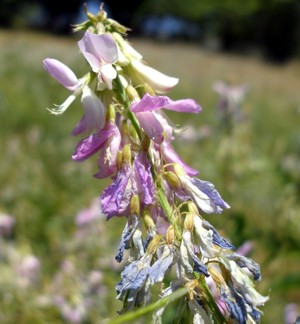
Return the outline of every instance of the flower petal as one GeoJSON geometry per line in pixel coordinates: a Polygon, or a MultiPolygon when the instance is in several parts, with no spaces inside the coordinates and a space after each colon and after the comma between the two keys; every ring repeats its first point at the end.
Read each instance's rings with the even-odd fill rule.
{"type": "Polygon", "coordinates": [[[126,203],[130,203],[128,198],[126,195],[126,188],[130,178],[131,174],[131,168],[128,164],[124,164],[122,168],[120,169],[114,182],[103,191],[100,197],[102,208],[103,213],[109,218],[113,216],[117,216],[120,215],[121,209],[124,209],[123,202],[124,198],[126,201],[126,203]]]}
{"type": "Polygon", "coordinates": [[[176,163],[182,166],[187,174],[191,176],[194,176],[198,174],[198,171],[194,169],[185,163],[179,156],[175,151],[171,145],[168,141],[164,141],[161,146],[162,150],[161,149],[163,160],[167,163],[176,163]]]}
{"type": "Polygon", "coordinates": [[[96,130],[100,130],[104,127],[105,123],[106,108],[99,98],[96,95],[89,87],[85,86],[83,90],[81,101],[86,119],[85,119],[87,127],[90,130],[94,129],[96,130]]]}
{"type": "Polygon", "coordinates": [[[116,78],[117,77],[117,73],[116,71],[111,64],[107,64],[103,66],[100,71],[101,75],[101,77],[106,86],[109,90],[112,90],[112,80],[116,78]]]}
{"type": "Polygon", "coordinates": [[[138,220],[136,216],[134,216],[131,220],[127,222],[122,234],[120,244],[117,252],[115,258],[116,261],[120,263],[122,261],[124,249],[128,249],[129,247],[129,242],[131,239],[136,229],[138,224],[138,220]]]}
{"type": "Polygon", "coordinates": [[[140,113],[136,113],[136,116],[141,126],[150,139],[154,141],[155,143],[160,144],[162,143],[164,139],[163,134],[164,130],[160,123],[156,118],[152,112],[142,112],[140,113]]]}
{"type": "Polygon", "coordinates": [[[174,101],[166,96],[151,96],[150,94],[146,93],[140,101],[136,102],[131,105],[130,110],[134,112],[141,112],[154,110],[163,109],[162,108],[179,112],[197,113],[201,111],[201,108],[194,99],[186,99],[178,100],[174,101]]]}
{"type": "Polygon", "coordinates": [[[157,282],[161,282],[164,278],[165,273],[168,269],[172,263],[174,258],[174,250],[172,249],[167,245],[166,246],[165,244],[164,249],[162,254],[158,259],[151,267],[149,271],[149,278],[152,284],[156,283],[157,282]]]}
{"type": "Polygon", "coordinates": [[[71,91],[75,91],[78,87],[79,85],[79,81],[73,71],[67,66],[61,62],[55,59],[49,58],[48,58],[43,61],[43,65],[46,71],[59,82],[66,88],[71,91]]]}
{"type": "Polygon", "coordinates": [[[146,83],[147,82],[153,87],[156,92],[160,93],[164,93],[169,91],[173,89],[177,84],[179,80],[178,78],[171,77],[164,74],[142,63],[138,60],[134,59],[131,60],[133,68],[145,79],[146,83]]]}
{"type": "Polygon", "coordinates": [[[136,173],[137,183],[142,196],[142,202],[147,205],[152,204],[154,201],[154,185],[151,173],[151,166],[149,161],[148,160],[145,152],[140,152],[136,157],[134,161],[134,164],[136,173]]]}
{"type": "Polygon", "coordinates": [[[94,176],[97,178],[102,179],[107,177],[110,176],[116,172],[117,168],[116,163],[117,155],[119,151],[121,142],[121,135],[119,129],[115,124],[114,127],[113,133],[107,141],[103,147],[100,155],[98,159],[98,163],[99,171],[94,176]]]}
{"type": "Polygon", "coordinates": [[[118,56],[117,46],[115,42],[112,37],[108,34],[104,34],[100,35],[91,33],[90,32],[86,32],[82,39],[77,43],[82,53],[85,57],[95,73],[99,72],[100,67],[104,64],[117,62],[118,56]]]}
{"type": "Polygon", "coordinates": [[[82,161],[86,159],[95,153],[102,148],[108,138],[112,135],[114,130],[113,128],[113,124],[111,123],[107,123],[105,127],[103,128],[98,132],[94,134],[92,134],[79,142],[72,157],[72,159],[78,161],[82,161]]]}
{"type": "Polygon", "coordinates": [[[221,197],[219,193],[215,188],[213,184],[207,181],[204,181],[197,178],[191,178],[191,183],[195,186],[205,194],[207,195],[215,207],[217,213],[220,213],[224,210],[221,208],[230,208],[230,207],[221,197]]]}

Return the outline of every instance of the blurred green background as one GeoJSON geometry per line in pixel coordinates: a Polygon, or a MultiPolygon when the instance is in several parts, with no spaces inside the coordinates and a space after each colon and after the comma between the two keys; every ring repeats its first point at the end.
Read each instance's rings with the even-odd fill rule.
{"type": "MultiPolygon", "coordinates": [[[[87,71],[87,66],[76,45],[81,35],[52,34],[26,29],[21,16],[13,19],[16,24],[0,31],[0,157],[0,212],[15,217],[15,223],[12,232],[0,238],[0,323],[55,323],[68,322],[97,323],[103,319],[113,317],[122,306],[115,298],[114,286],[119,279],[120,267],[113,259],[125,221],[124,219],[96,220],[85,226],[76,225],[75,218],[82,210],[89,207],[109,182],[96,180],[92,176],[96,170],[96,160],[92,159],[83,163],[75,163],[70,158],[78,140],[69,134],[82,115],[78,100],[63,116],[53,116],[46,109],[63,102],[69,93],[42,69],[42,60],[47,57],[57,58],[72,68],[78,77],[87,71]],[[23,259],[31,254],[39,259],[38,275],[24,283],[26,276],[20,269],[23,259]],[[91,296],[85,309],[78,307],[87,296],[91,296]]],[[[200,178],[213,182],[232,208],[222,214],[209,216],[209,221],[237,247],[250,240],[253,244],[250,256],[261,265],[263,280],[255,286],[262,294],[270,296],[270,301],[265,305],[262,323],[284,323],[285,305],[294,304],[299,315],[300,287],[300,206],[299,201],[300,179],[300,90],[300,62],[297,56],[297,43],[292,55],[284,59],[284,64],[266,60],[259,46],[249,46],[250,50],[240,50],[245,40],[238,39],[230,52],[206,45],[216,41],[216,34],[201,40],[194,40],[151,38],[133,33],[129,40],[151,66],[167,74],[180,78],[180,84],[169,94],[172,99],[195,98],[204,109],[198,116],[169,113],[170,118],[185,129],[175,143],[175,147],[188,163],[200,171],[200,178]],[[218,97],[212,86],[218,80],[247,85],[248,91],[241,105],[244,119],[228,128],[221,127],[216,111],[218,97]],[[198,137],[185,138],[188,129],[197,130],[198,137]]],[[[157,7],[153,1],[153,13],[158,14],[157,7]]],[[[149,6],[146,2],[142,12],[147,12],[149,6]]]]}

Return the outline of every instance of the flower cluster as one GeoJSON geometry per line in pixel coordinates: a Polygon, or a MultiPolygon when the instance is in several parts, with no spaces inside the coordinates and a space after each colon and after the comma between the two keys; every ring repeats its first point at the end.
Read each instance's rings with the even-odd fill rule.
{"type": "MultiPolygon", "coordinates": [[[[63,104],[50,111],[55,114],[62,114],[77,97],[81,96],[83,115],[71,134],[82,136],[72,155],[73,160],[81,162],[96,154],[98,169],[94,176],[100,179],[111,177],[112,182],[100,195],[102,213],[108,218],[125,216],[127,220],[115,258],[117,262],[123,261],[125,250],[129,252],[127,264],[121,274],[121,280],[116,286],[117,298],[123,302],[123,308],[120,313],[142,307],[151,302],[151,286],[162,283],[160,295],[161,299],[176,293],[183,287],[187,291],[181,296],[184,306],[196,323],[225,323],[235,321],[239,323],[258,322],[262,313],[258,308],[268,300],[255,290],[252,280],[260,280],[260,267],[252,260],[233,251],[234,247],[204,218],[204,214],[221,213],[229,207],[212,183],[197,178],[198,171],[189,166],[176,152],[172,145],[176,134],[174,127],[165,115],[164,110],[198,114],[202,108],[192,99],[172,100],[164,94],[177,86],[178,79],[164,74],[145,64],[141,56],[126,40],[126,28],[106,16],[102,8],[96,16],[86,13],[89,19],[75,29],[84,31],[84,35],[78,43],[79,49],[90,67],[89,72],[80,79],[64,64],[54,59],[48,58],[44,60],[44,68],[67,89],[73,92],[63,104]],[[170,273],[171,280],[165,281],[170,273]]],[[[163,305],[152,316],[159,322],[163,313],[163,305]]]]}

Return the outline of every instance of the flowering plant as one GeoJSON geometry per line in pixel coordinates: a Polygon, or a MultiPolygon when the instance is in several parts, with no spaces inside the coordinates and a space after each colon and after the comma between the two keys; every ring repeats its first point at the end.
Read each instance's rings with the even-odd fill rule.
{"type": "Polygon", "coordinates": [[[79,80],[71,69],[51,57],[44,60],[44,69],[72,93],[64,103],[50,110],[54,114],[62,114],[77,97],[81,96],[83,115],[71,134],[82,136],[71,157],[76,161],[83,161],[97,153],[98,172],[94,176],[100,179],[110,177],[113,181],[100,195],[102,213],[109,219],[113,217],[126,217],[127,222],[121,237],[115,260],[120,263],[124,257],[124,251],[128,250],[127,264],[121,274],[121,281],[116,285],[117,299],[124,301],[120,315],[113,323],[125,323],[152,311],[154,323],[160,323],[166,305],[179,298],[182,306],[177,316],[186,322],[190,320],[194,323],[252,323],[259,322],[262,312],[257,308],[269,300],[254,289],[253,281],[261,278],[259,265],[252,260],[234,251],[234,247],[205,219],[204,214],[220,213],[229,207],[212,183],[197,178],[198,171],[189,166],[176,152],[172,145],[176,132],[164,113],[163,109],[195,114],[201,112],[201,107],[192,99],[173,100],[163,94],[177,86],[178,79],[161,73],[144,63],[141,55],[126,40],[127,28],[107,17],[105,10],[101,9],[96,16],[86,12],[88,20],[76,26],[75,31],[84,31],[84,35],[78,43],[79,48],[91,69],[79,80]],[[160,289],[158,300],[152,303],[154,285],[159,285],[160,289]],[[170,274],[171,281],[166,277],[170,274]]]}

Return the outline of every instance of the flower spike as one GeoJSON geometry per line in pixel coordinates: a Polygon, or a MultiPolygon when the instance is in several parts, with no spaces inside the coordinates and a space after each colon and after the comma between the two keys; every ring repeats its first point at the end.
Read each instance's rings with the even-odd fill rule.
{"type": "MultiPolygon", "coordinates": [[[[71,134],[80,137],[71,159],[81,162],[93,157],[98,170],[93,174],[96,179],[107,179],[108,183],[97,201],[102,215],[117,224],[123,219],[126,225],[121,235],[114,259],[123,267],[120,280],[116,285],[117,299],[123,303],[118,322],[134,320],[149,309],[153,309],[153,321],[161,324],[164,311],[170,301],[180,299],[182,307],[178,309],[177,320],[196,323],[258,323],[262,315],[260,308],[269,299],[256,291],[253,281],[261,279],[260,267],[256,262],[245,256],[245,250],[235,250],[229,239],[220,235],[218,230],[206,219],[207,214],[220,214],[231,208],[211,182],[197,178],[199,171],[189,166],[176,150],[174,143],[179,130],[167,117],[169,112],[198,114],[203,108],[193,99],[173,100],[163,94],[173,89],[178,83],[178,79],[166,75],[143,62],[142,57],[125,38],[126,28],[108,17],[102,6],[97,16],[87,12],[88,21],[74,28],[85,32],[78,42],[79,50],[88,64],[88,71],[82,78],[78,78],[71,69],[56,59],[48,58],[43,61],[44,69],[71,93],[64,103],[50,112],[61,115],[80,95],[83,115],[71,134]],[[156,302],[148,306],[153,296],[152,286],[159,285],[160,294],[156,302]]],[[[239,94],[235,90],[229,99],[236,104],[239,94]]],[[[218,84],[215,89],[223,98],[225,90],[218,84]]],[[[195,155],[194,164],[198,161],[195,155]]]]}

